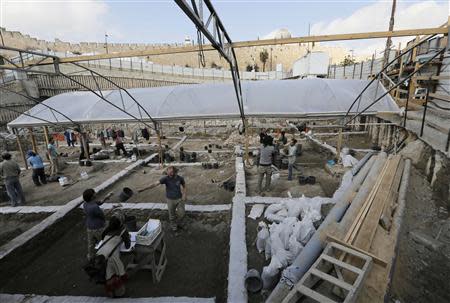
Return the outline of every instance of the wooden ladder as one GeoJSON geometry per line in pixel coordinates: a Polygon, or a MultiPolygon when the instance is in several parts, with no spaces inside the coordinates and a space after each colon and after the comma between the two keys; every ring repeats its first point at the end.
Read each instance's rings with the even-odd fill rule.
{"type": "MultiPolygon", "coordinates": [[[[295,303],[303,296],[310,298],[321,303],[339,303],[337,302],[350,303],[355,302],[358,293],[373,263],[372,257],[334,242],[329,242],[322,254],[311,267],[283,301],[283,303],[295,303]],[[325,281],[332,285],[342,289],[345,298],[337,301],[331,298],[332,295],[328,296],[318,291],[311,288],[314,284],[321,280],[325,281]],[[331,269],[345,273],[345,276],[339,275],[335,276],[331,274],[331,269]],[[340,261],[339,256],[345,254],[348,256],[344,259],[340,261]],[[351,261],[351,264],[345,261],[351,261]]],[[[328,292],[331,293],[331,287],[328,292]]]]}

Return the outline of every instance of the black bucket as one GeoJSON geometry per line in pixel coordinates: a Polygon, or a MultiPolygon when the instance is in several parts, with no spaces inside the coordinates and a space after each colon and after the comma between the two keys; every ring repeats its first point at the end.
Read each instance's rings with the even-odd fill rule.
{"type": "Polygon", "coordinates": [[[303,176],[299,176],[298,181],[299,179],[299,184],[302,185],[304,185],[308,183],[308,177],[303,176]]]}
{"type": "Polygon", "coordinates": [[[125,224],[129,232],[134,232],[138,231],[136,220],[136,217],[134,216],[126,216],[125,219],[125,224]]]}
{"type": "Polygon", "coordinates": [[[124,187],[122,192],[121,192],[119,196],[119,200],[120,202],[124,202],[128,200],[133,194],[133,192],[130,188],[126,187],[124,187]]]}
{"type": "Polygon", "coordinates": [[[314,176],[310,176],[308,177],[307,178],[307,183],[312,184],[310,185],[314,185],[316,182],[316,177],[314,176]]]}

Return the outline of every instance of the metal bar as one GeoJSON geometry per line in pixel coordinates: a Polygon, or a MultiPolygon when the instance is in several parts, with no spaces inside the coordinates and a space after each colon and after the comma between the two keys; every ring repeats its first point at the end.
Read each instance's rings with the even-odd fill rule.
{"type": "Polygon", "coordinates": [[[423,135],[424,128],[426,115],[428,105],[428,101],[430,88],[428,85],[427,90],[427,91],[425,99],[425,105],[423,113],[422,122],[421,126],[420,137],[424,136],[423,135]]]}
{"type": "Polygon", "coordinates": [[[368,109],[380,100],[394,89],[401,85],[404,82],[409,79],[422,69],[422,67],[426,65],[434,59],[444,51],[445,51],[445,48],[442,48],[442,49],[421,65],[413,72],[405,78],[400,81],[394,86],[388,90],[377,99],[370,104],[364,109],[360,112],[359,112],[343,125],[347,125],[357,117],[359,116],[368,109]]]}
{"type": "Polygon", "coordinates": [[[0,109],[4,109],[7,110],[21,114],[28,116],[35,119],[40,120],[53,125],[57,126],[57,124],[47,120],[31,115],[24,112],[23,112],[8,108],[9,107],[0,106],[0,109]]]}
{"type": "Polygon", "coordinates": [[[131,117],[136,120],[142,123],[151,129],[153,129],[153,127],[148,124],[144,121],[122,109],[118,106],[114,104],[99,94],[92,90],[88,87],[81,83],[73,79],[69,76],[63,73],[59,73],[59,74],[68,79],[85,88],[93,93],[98,97],[112,106],[131,117]]]}
{"type": "Polygon", "coordinates": [[[348,115],[356,102],[360,99],[362,95],[367,89],[381,74],[383,72],[394,62],[400,57],[404,55],[423,43],[434,37],[436,35],[433,35],[429,37],[412,45],[406,50],[398,55],[382,68],[380,72],[373,78],[371,80],[365,87],[352,103],[348,110],[347,111],[347,115],[348,115]]]}
{"type": "MultiPolygon", "coordinates": [[[[36,104],[40,104],[49,109],[58,113],[70,121],[75,125],[79,125],[70,118],[69,117],[58,110],[54,109],[54,108],[49,106],[43,102],[41,102],[32,97],[28,96],[29,95],[22,94],[6,88],[7,87],[0,87],[0,90],[4,90],[21,96],[26,98],[32,101],[36,104]]],[[[56,117],[55,118],[57,121],[56,117]]]]}
{"type": "MultiPolygon", "coordinates": [[[[124,91],[138,106],[138,108],[142,109],[144,112],[149,118],[153,123],[157,123],[156,122],[151,116],[148,112],[131,94],[128,90],[120,86],[116,83],[108,78],[95,71],[88,68],[80,64],[76,63],[71,63],[74,65],[89,71],[92,73],[90,74],[94,74],[104,79],[116,87],[120,90],[124,91]]],[[[151,127],[149,128],[153,129],[155,128],[151,127]]]]}

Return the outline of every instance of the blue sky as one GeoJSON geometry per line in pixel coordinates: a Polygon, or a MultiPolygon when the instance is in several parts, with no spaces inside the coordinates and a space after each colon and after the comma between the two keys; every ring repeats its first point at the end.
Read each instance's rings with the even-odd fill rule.
{"type": "MultiPolygon", "coordinates": [[[[331,20],[337,16],[348,15],[357,9],[367,4],[369,1],[350,1],[346,2],[338,1],[239,1],[213,1],[215,8],[233,40],[252,40],[265,35],[277,28],[287,28],[295,35],[308,35],[308,23],[331,20]]],[[[119,41],[126,40],[140,42],[165,42],[182,41],[185,35],[194,36],[196,31],[192,24],[176,4],[170,1],[154,1],[142,3],[111,3],[111,23],[115,23],[115,28],[128,28],[126,37],[115,37],[119,41]]]]}
{"type": "MultiPolygon", "coordinates": [[[[185,36],[196,37],[196,31],[190,20],[173,1],[161,1],[69,0],[0,0],[0,26],[19,31],[41,39],[52,41],[56,38],[69,42],[92,41],[102,42],[106,31],[109,35],[109,42],[144,43],[166,43],[183,42],[185,36]]],[[[307,35],[310,22],[312,34],[328,34],[379,31],[387,30],[392,0],[362,1],[320,1],[264,1],[218,0],[213,3],[233,41],[252,40],[266,35],[275,29],[286,28],[295,36],[307,35]]],[[[395,29],[422,28],[440,26],[447,20],[449,13],[448,0],[400,1],[397,5],[395,29]]],[[[360,53],[370,53],[377,49],[382,49],[385,39],[334,43],[360,53]]],[[[394,43],[403,42],[411,38],[395,39],[394,43]]]]}

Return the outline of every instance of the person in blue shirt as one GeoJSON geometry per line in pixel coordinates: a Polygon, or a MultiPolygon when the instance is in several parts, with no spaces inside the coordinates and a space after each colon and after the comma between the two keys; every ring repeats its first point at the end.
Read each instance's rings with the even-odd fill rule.
{"type": "Polygon", "coordinates": [[[32,174],[32,178],[33,182],[36,186],[40,186],[47,183],[46,178],[44,167],[44,164],[42,158],[37,154],[30,150],[30,151],[27,152],[27,161],[28,163],[31,167],[33,171],[32,174]]]}

